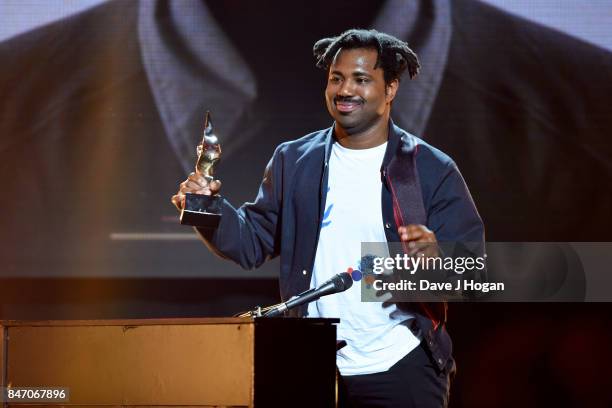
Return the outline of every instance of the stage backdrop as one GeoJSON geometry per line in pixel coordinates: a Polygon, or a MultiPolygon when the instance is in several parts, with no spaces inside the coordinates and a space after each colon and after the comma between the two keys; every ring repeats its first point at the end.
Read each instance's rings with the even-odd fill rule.
{"type": "MultiPolygon", "coordinates": [[[[314,41],[352,27],[374,27],[402,37],[422,56],[422,74],[414,81],[404,81],[393,108],[393,119],[401,126],[451,155],[460,167],[487,227],[487,239],[499,241],[608,241],[611,212],[612,147],[608,137],[612,128],[612,56],[606,49],[475,1],[375,1],[354,9],[350,1],[285,3],[278,1],[258,2],[158,1],[85,2],[75,14],[35,27],[0,43],[0,143],[1,277],[272,277],[279,265],[272,263],[249,273],[208,253],[189,228],[178,225],[177,213],[168,200],[192,168],[206,110],[210,110],[224,151],[217,176],[224,182],[222,194],[236,206],[255,197],[265,166],[278,144],[332,124],[323,103],[325,73],[315,68],[311,50],[314,41]]],[[[18,2],[3,2],[1,21],[28,20],[18,2]]],[[[591,30],[599,42],[611,30],[609,25],[591,30]]],[[[33,20],[42,14],[34,7],[33,20]]]]}

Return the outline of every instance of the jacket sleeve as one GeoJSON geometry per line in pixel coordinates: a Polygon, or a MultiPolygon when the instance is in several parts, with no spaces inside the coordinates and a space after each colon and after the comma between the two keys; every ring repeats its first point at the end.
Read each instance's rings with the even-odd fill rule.
{"type": "MultiPolygon", "coordinates": [[[[450,256],[456,259],[461,258],[486,258],[485,249],[485,235],[484,226],[467,186],[459,170],[454,162],[450,161],[446,166],[443,176],[433,194],[428,215],[428,226],[435,233],[440,249],[442,257],[450,256]]],[[[486,281],[486,265],[483,269],[474,268],[470,270],[464,267],[464,272],[460,273],[451,271],[447,272],[445,280],[453,283],[453,288],[457,279],[473,279],[477,281],[486,281]]],[[[474,294],[464,292],[462,296],[473,297],[474,294]]]]}
{"type": "Polygon", "coordinates": [[[484,226],[467,186],[459,170],[454,162],[450,161],[446,166],[441,180],[432,195],[431,202],[428,212],[428,226],[436,235],[438,242],[465,242],[484,243],[484,226]]]}
{"type": "Polygon", "coordinates": [[[232,260],[245,269],[259,268],[266,260],[277,256],[279,252],[280,231],[279,222],[281,208],[282,186],[282,168],[281,145],[277,149],[265,169],[264,176],[257,195],[255,201],[246,203],[236,210],[226,199],[222,198],[221,211],[221,221],[216,229],[196,229],[207,247],[214,253],[224,258],[232,260]]]}

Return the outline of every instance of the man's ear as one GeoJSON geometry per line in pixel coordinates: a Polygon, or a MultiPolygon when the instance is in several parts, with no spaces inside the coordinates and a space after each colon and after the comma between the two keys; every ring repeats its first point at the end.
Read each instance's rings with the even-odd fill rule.
{"type": "Polygon", "coordinates": [[[395,97],[397,91],[399,86],[399,79],[395,79],[386,85],[386,102],[391,103],[395,97]]]}

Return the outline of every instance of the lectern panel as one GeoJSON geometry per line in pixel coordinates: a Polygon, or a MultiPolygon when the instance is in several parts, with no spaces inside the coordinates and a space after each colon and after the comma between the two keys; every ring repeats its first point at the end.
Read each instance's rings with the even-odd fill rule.
{"type": "Polygon", "coordinates": [[[137,405],[227,405],[246,406],[250,405],[253,374],[253,325],[217,325],[205,325],[120,326],[60,327],[10,327],[8,331],[7,382],[14,387],[51,386],[70,387],[70,404],[137,405]]]}

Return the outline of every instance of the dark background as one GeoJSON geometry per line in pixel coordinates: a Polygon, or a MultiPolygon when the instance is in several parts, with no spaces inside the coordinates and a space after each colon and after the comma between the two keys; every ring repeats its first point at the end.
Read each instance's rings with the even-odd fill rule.
{"type": "MultiPolygon", "coordinates": [[[[262,270],[246,272],[215,258],[180,225],[168,200],[186,174],[184,163],[196,157],[177,157],[172,150],[143,68],[136,28],[137,2],[111,2],[71,18],[29,32],[0,44],[0,215],[0,319],[67,319],[220,316],[279,301],[274,262],[262,270]],[[117,234],[140,234],[141,240],[117,239],[117,234]]],[[[454,158],[464,176],[487,228],[487,239],[494,241],[610,241],[611,202],[612,60],[608,52],[565,35],[506,14],[474,1],[452,2],[452,37],[443,79],[425,129],[418,135],[454,158]]],[[[609,303],[451,304],[448,329],[453,338],[459,369],[451,398],[452,406],[610,406],[610,357],[609,303]]],[[[226,2],[214,4],[210,11],[257,79],[258,102],[241,123],[243,129],[230,132],[222,120],[215,124],[222,143],[232,142],[256,127],[256,135],[223,159],[219,171],[226,197],[236,205],[254,197],[263,169],[277,143],[331,125],[323,104],[324,73],[315,68],[309,49],[316,40],[354,26],[368,26],[381,1],[357,8],[354,2],[299,2],[289,9],[283,2],[226,2]]],[[[193,135],[194,149],[202,127],[196,120],[186,131],[193,135]]],[[[394,115],[415,107],[395,104],[394,115]]]]}

